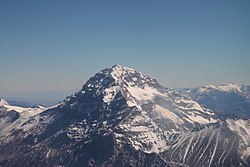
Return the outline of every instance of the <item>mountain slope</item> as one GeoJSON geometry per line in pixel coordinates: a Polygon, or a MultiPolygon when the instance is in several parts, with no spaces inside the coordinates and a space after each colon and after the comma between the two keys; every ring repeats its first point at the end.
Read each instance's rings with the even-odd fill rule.
{"type": "Polygon", "coordinates": [[[175,140],[167,150],[160,155],[167,161],[172,162],[177,162],[184,165],[192,166],[196,167],[203,166],[241,166],[250,166],[250,121],[242,120],[235,120],[229,119],[225,122],[222,122],[214,126],[207,127],[198,131],[192,132],[188,132],[180,135],[177,140],[175,140]]]}
{"type": "MultiPolygon", "coordinates": [[[[4,139],[5,143],[9,138],[15,139],[14,136],[10,135],[12,133],[11,132],[20,130],[27,131],[27,129],[31,128],[31,124],[27,124],[26,122],[30,120],[32,117],[44,111],[46,109],[40,106],[37,106],[33,108],[25,108],[11,105],[3,99],[0,99],[0,139],[4,139]]],[[[0,142],[1,144],[1,140],[0,142]]]]}

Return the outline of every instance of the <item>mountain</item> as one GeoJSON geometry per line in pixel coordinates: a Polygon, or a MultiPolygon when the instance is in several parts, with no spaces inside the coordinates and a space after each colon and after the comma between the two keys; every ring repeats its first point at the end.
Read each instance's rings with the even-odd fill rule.
{"type": "Polygon", "coordinates": [[[14,110],[12,110],[12,106],[10,106],[6,100],[2,99],[0,99],[0,121],[1,119],[0,125],[1,129],[3,128],[5,123],[2,122],[12,122],[17,119],[20,115],[19,112],[18,112],[14,110]]]}
{"type": "Polygon", "coordinates": [[[35,106],[31,108],[25,108],[17,106],[10,105],[6,100],[2,99],[0,99],[0,137],[2,137],[6,135],[8,136],[9,132],[15,130],[24,128],[23,123],[27,122],[31,117],[45,110],[45,108],[41,106],[35,106]]]}
{"type": "MultiPolygon", "coordinates": [[[[0,166],[93,166],[117,167],[128,166],[132,167],[163,166],[227,166],[231,164],[235,166],[249,166],[250,135],[249,130],[249,122],[245,120],[230,119],[223,121],[212,111],[187,97],[172,89],[163,87],[153,78],[130,68],[116,65],[110,68],[105,69],[91,77],[83,86],[81,90],[73,94],[57,105],[38,112],[33,112],[20,121],[10,123],[11,128],[5,129],[4,133],[0,133],[0,166]]],[[[0,119],[2,125],[7,124],[0,119]]]]}
{"type": "Polygon", "coordinates": [[[208,85],[199,87],[192,89],[187,89],[181,92],[181,93],[194,100],[206,107],[212,110],[223,118],[236,117],[249,119],[250,117],[250,86],[238,85],[240,84],[232,83],[228,83],[230,84],[226,84],[219,86],[208,85]]]}
{"type": "Polygon", "coordinates": [[[9,105],[7,101],[3,99],[0,99],[0,106],[9,105]]]}

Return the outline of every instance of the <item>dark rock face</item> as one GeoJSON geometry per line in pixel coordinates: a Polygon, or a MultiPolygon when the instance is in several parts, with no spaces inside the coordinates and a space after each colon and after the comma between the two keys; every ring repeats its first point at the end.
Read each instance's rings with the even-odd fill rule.
{"type": "Polygon", "coordinates": [[[17,112],[13,110],[11,111],[6,111],[6,109],[4,107],[0,107],[0,119],[6,119],[8,123],[9,122],[13,122],[19,118],[20,116],[21,115],[17,112]]]}
{"type": "Polygon", "coordinates": [[[117,144],[114,137],[112,133],[107,134],[90,134],[92,135],[88,141],[82,141],[76,142],[68,141],[67,135],[65,133],[53,138],[52,138],[45,142],[41,142],[39,146],[33,145],[29,145],[25,144],[25,147],[21,147],[23,143],[14,142],[1,148],[1,152],[9,153],[8,156],[1,155],[2,159],[4,159],[0,164],[2,166],[18,167],[21,166],[77,166],[86,166],[92,167],[107,166],[114,167],[127,166],[132,167],[143,166],[169,166],[156,154],[147,154],[140,151],[136,151],[128,144],[121,147],[117,144]]]}

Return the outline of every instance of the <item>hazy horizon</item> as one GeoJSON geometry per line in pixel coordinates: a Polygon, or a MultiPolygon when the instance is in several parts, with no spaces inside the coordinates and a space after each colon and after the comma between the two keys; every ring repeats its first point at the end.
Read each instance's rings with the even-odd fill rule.
{"type": "Polygon", "coordinates": [[[250,1],[245,0],[239,1],[224,0],[220,1],[215,0],[204,2],[195,0],[185,1],[109,1],[76,1],[72,2],[66,1],[46,1],[0,1],[0,7],[1,29],[0,34],[1,38],[0,43],[0,73],[1,77],[0,86],[0,96],[37,98],[51,97],[56,98],[61,97],[73,90],[79,90],[86,81],[96,73],[115,64],[127,66],[154,77],[164,86],[174,88],[193,87],[210,84],[218,85],[233,82],[250,86],[250,46],[250,1]]]}
{"type": "MultiPolygon", "coordinates": [[[[58,90],[53,90],[41,91],[37,90],[33,91],[29,91],[9,92],[0,92],[0,98],[5,98],[3,99],[10,100],[25,101],[29,102],[33,104],[37,104],[52,105],[56,104],[61,101],[65,99],[66,97],[71,95],[79,91],[85,83],[87,81],[84,81],[80,87],[76,88],[67,89],[63,90],[64,89],[58,90]]],[[[191,87],[171,87],[164,85],[163,86],[170,88],[177,89],[175,90],[189,88],[193,88],[201,86],[205,86],[203,85],[198,85],[191,87]]],[[[221,84],[217,84],[209,83],[216,86],[223,85],[221,84]]],[[[241,84],[243,85],[250,86],[250,84],[241,84]]],[[[226,83],[222,83],[225,84],[232,83],[232,82],[228,82],[226,83]]],[[[234,82],[233,83],[239,84],[240,83],[234,82]]]]}

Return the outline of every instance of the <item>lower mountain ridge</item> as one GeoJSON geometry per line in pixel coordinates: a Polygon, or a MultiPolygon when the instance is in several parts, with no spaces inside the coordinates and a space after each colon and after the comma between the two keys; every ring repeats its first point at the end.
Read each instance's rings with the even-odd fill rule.
{"type": "Polygon", "coordinates": [[[221,120],[219,116],[211,110],[204,107],[190,98],[178,92],[160,85],[154,78],[129,68],[116,65],[110,68],[105,69],[91,77],[83,86],[81,90],[70,96],[57,105],[49,108],[38,107],[30,108],[13,107],[2,99],[0,105],[0,166],[14,167],[27,166],[46,166],[107,167],[160,167],[167,166],[172,167],[187,166],[194,167],[207,166],[212,167],[227,166],[250,166],[250,121],[236,118],[221,120]]]}
{"type": "Polygon", "coordinates": [[[191,89],[185,89],[181,91],[181,94],[186,95],[187,97],[192,99],[205,107],[210,109],[223,119],[236,117],[239,118],[250,119],[250,86],[240,85],[236,83],[229,83],[220,86],[208,85],[203,86],[191,89]]]}

